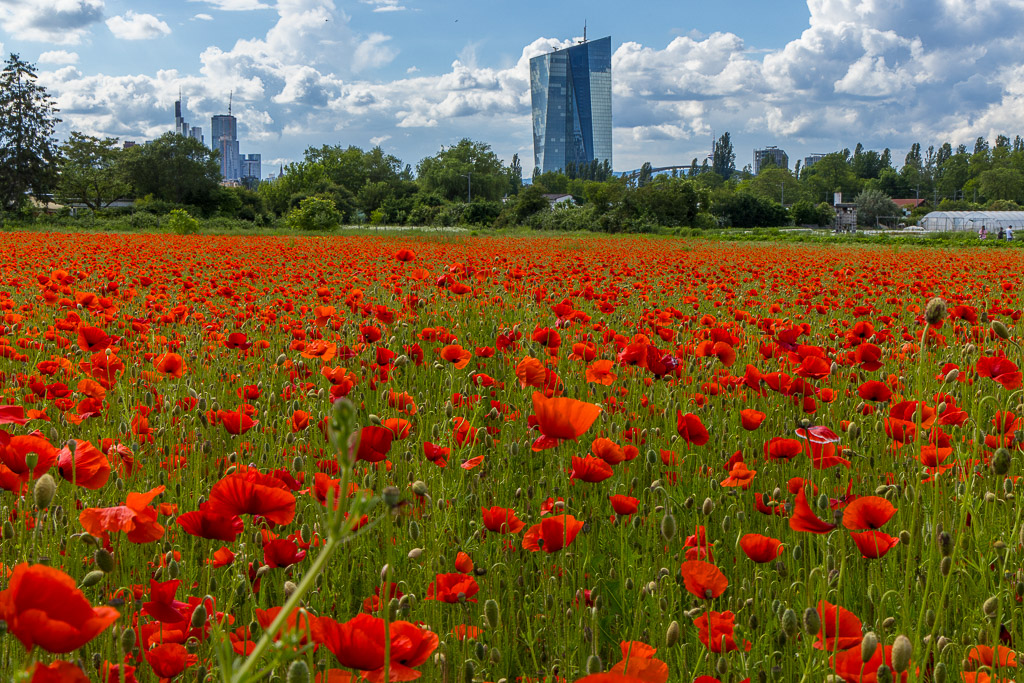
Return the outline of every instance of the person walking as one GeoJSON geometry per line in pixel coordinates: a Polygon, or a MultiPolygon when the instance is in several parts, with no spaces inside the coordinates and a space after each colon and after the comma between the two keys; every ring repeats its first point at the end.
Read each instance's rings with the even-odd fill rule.
{"type": "Polygon", "coordinates": [[[979,239],[983,240],[986,239],[987,235],[987,231],[985,226],[983,225],[980,229],[978,235],[979,239]]]}
{"type": "Polygon", "coordinates": [[[1001,225],[998,232],[997,239],[1002,240],[1005,238],[1005,231],[1004,229],[1001,225]]]}
{"type": "Polygon", "coordinates": [[[1012,241],[1013,239],[1013,230],[1012,226],[1008,226],[1006,232],[1006,240],[1008,241],[1012,241]]]}

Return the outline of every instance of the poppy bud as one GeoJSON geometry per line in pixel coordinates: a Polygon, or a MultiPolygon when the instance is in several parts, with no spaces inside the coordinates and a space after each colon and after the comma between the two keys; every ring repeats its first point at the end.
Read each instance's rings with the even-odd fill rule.
{"type": "Polygon", "coordinates": [[[912,538],[910,532],[906,530],[902,530],[899,534],[899,538],[900,542],[904,545],[910,545],[912,538]]]}
{"type": "Polygon", "coordinates": [[[416,480],[412,485],[412,490],[414,494],[421,497],[427,495],[428,491],[427,484],[421,480],[416,480]]]}
{"type": "Polygon", "coordinates": [[[702,513],[706,516],[709,516],[713,512],[714,508],[714,504],[710,497],[705,499],[701,509],[702,513]]]}
{"type": "Polygon", "coordinates": [[[105,573],[110,573],[114,568],[114,559],[112,554],[104,548],[100,548],[95,551],[94,558],[96,565],[105,573]]]}
{"type": "Polygon", "coordinates": [[[289,600],[294,593],[297,589],[297,585],[291,581],[285,581],[283,585],[283,590],[285,601],[289,600]]]}
{"type": "Polygon", "coordinates": [[[205,624],[207,620],[207,611],[204,604],[200,604],[194,610],[191,617],[191,624],[192,628],[202,628],[205,624]]]}
{"type": "Polygon", "coordinates": [[[983,604],[982,608],[984,615],[990,618],[995,616],[998,610],[999,604],[998,598],[993,596],[987,599],[983,604]]]}
{"type": "Polygon", "coordinates": [[[999,337],[1004,340],[1009,339],[1009,331],[1005,324],[998,320],[993,320],[991,323],[991,328],[994,333],[999,337]]]}
{"type": "Polygon", "coordinates": [[[88,588],[98,584],[104,577],[104,572],[100,570],[92,570],[83,579],[79,587],[82,588],[88,588]]]}
{"type": "Polygon", "coordinates": [[[310,677],[310,672],[307,663],[303,660],[294,660],[288,668],[286,683],[309,683],[310,677]]]}
{"type": "Polygon", "coordinates": [[[893,680],[892,669],[888,666],[883,664],[878,667],[876,674],[876,680],[882,680],[884,681],[893,680]]]}
{"type": "Polygon", "coordinates": [[[928,609],[925,613],[925,624],[928,629],[931,629],[934,625],[936,618],[936,614],[933,609],[928,609]]]}
{"type": "Polygon", "coordinates": [[[808,607],[803,611],[803,628],[805,633],[810,636],[815,636],[820,632],[821,626],[821,621],[819,613],[816,609],[808,607]]]}
{"type": "Polygon", "coordinates": [[[133,628],[128,628],[120,633],[120,639],[122,650],[126,653],[131,653],[135,650],[137,643],[137,639],[135,631],[133,628]]]}
{"type": "Polygon", "coordinates": [[[940,573],[944,576],[948,576],[951,570],[951,558],[947,556],[942,558],[940,562],[940,573]]]}
{"type": "Polygon", "coordinates": [[[666,541],[670,541],[675,536],[677,528],[675,517],[670,513],[666,513],[662,519],[660,525],[660,530],[663,537],[666,541]]]}
{"type": "Polygon", "coordinates": [[[496,601],[492,599],[488,599],[485,603],[484,608],[484,614],[489,627],[489,628],[494,629],[498,628],[500,621],[500,614],[499,607],[496,601]]]}
{"type": "Polygon", "coordinates": [[[45,473],[36,482],[33,489],[34,501],[37,508],[41,510],[47,509],[50,505],[55,495],[56,485],[55,481],[49,473],[45,473]]]}
{"type": "Polygon", "coordinates": [[[878,647],[878,639],[874,632],[869,632],[863,636],[861,643],[861,658],[863,663],[866,663],[870,661],[878,647]]]}
{"type": "Polygon", "coordinates": [[[857,439],[860,434],[860,426],[856,423],[851,423],[847,429],[847,433],[851,439],[857,439]]]}
{"type": "Polygon", "coordinates": [[[889,617],[882,621],[882,629],[886,631],[890,630],[895,624],[895,617],[889,617]]]}
{"type": "Polygon", "coordinates": [[[998,475],[1005,475],[1010,471],[1011,461],[1011,455],[1008,449],[1004,448],[999,448],[994,455],[991,462],[993,472],[998,475]]]}
{"type": "Polygon", "coordinates": [[[794,610],[788,607],[783,613],[781,619],[782,628],[788,638],[793,638],[797,633],[799,628],[797,616],[794,610]]]}
{"type": "Polygon", "coordinates": [[[677,644],[680,639],[680,627],[678,621],[672,621],[667,628],[665,639],[665,644],[667,647],[671,647],[677,644]]]}
{"type": "Polygon", "coordinates": [[[909,666],[913,650],[913,645],[909,638],[900,633],[896,638],[892,647],[891,654],[891,659],[893,668],[898,674],[906,671],[909,666]]]}
{"type": "Polygon", "coordinates": [[[500,650],[498,648],[491,646],[489,657],[492,664],[496,664],[500,662],[501,656],[500,650]]]}
{"type": "Polygon", "coordinates": [[[947,679],[947,669],[944,662],[937,662],[933,671],[933,679],[934,683],[946,683],[947,679]]]}
{"type": "Polygon", "coordinates": [[[386,486],[382,493],[382,499],[388,507],[394,508],[400,502],[401,492],[396,486],[386,486]]]}
{"type": "Polygon", "coordinates": [[[926,322],[930,325],[936,325],[940,323],[945,319],[947,312],[946,302],[942,299],[937,297],[930,300],[926,306],[925,313],[926,322]]]}
{"type": "Polygon", "coordinates": [[[591,654],[588,658],[586,664],[586,670],[588,675],[594,675],[602,672],[603,668],[603,664],[599,656],[595,654],[591,654]]]}
{"type": "Polygon", "coordinates": [[[25,460],[26,466],[29,471],[35,470],[38,463],[38,453],[30,452],[25,456],[25,460]]]}
{"type": "Polygon", "coordinates": [[[419,538],[420,534],[420,529],[419,525],[415,520],[411,520],[409,524],[409,534],[411,539],[415,541],[419,538]]]}

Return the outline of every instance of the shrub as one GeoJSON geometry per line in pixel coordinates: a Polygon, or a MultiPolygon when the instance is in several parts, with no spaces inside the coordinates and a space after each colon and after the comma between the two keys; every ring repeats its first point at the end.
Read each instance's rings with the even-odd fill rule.
{"type": "Polygon", "coordinates": [[[182,209],[173,209],[168,215],[167,224],[174,233],[180,235],[186,235],[198,233],[199,228],[199,221],[194,218],[186,211],[182,209]]]}
{"type": "Polygon", "coordinates": [[[337,227],[341,224],[343,217],[336,207],[335,203],[331,198],[320,195],[314,195],[301,200],[298,206],[289,213],[286,220],[287,228],[308,231],[326,231],[337,227]]]}

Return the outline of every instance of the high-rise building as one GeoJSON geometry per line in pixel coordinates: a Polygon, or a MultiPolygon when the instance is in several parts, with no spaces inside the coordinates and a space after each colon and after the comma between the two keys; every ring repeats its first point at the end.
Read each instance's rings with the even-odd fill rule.
{"type": "Polygon", "coordinates": [[[803,168],[806,169],[811,167],[817,162],[822,160],[826,155],[816,153],[809,156],[803,158],[803,168]]]}
{"type": "Polygon", "coordinates": [[[239,151],[239,143],[237,137],[237,119],[230,113],[226,115],[214,115],[211,120],[211,147],[220,152],[220,165],[223,179],[229,181],[238,181],[242,176],[241,161],[239,151]]]}
{"type": "Polygon", "coordinates": [[[542,172],[565,170],[571,164],[589,164],[595,160],[600,164],[612,162],[611,57],[610,36],[590,42],[585,40],[577,45],[533,58],[530,62],[533,130],[535,158],[534,166],[542,172]]]}
{"type": "Polygon", "coordinates": [[[261,165],[261,154],[249,154],[241,156],[241,173],[240,178],[245,179],[254,179],[259,180],[262,178],[261,165]]]}
{"type": "Polygon", "coordinates": [[[175,104],[174,110],[175,114],[175,133],[182,136],[194,138],[203,143],[203,139],[202,128],[197,126],[191,127],[183,116],[183,110],[180,91],[179,97],[175,104]]]}
{"type": "Polygon", "coordinates": [[[769,165],[788,170],[788,156],[785,151],[775,146],[768,146],[762,149],[754,149],[754,173],[758,174],[763,166],[769,165]]]}

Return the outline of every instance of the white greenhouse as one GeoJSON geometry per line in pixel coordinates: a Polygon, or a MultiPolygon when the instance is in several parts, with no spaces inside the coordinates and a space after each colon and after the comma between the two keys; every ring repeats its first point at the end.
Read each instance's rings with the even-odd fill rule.
{"type": "Polygon", "coordinates": [[[928,232],[965,231],[977,232],[984,226],[988,233],[998,232],[999,228],[1019,230],[1024,229],[1024,211],[932,211],[918,220],[918,227],[928,232]]]}

